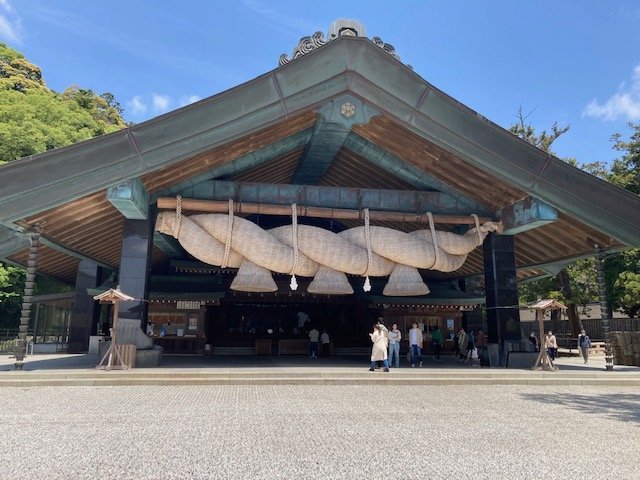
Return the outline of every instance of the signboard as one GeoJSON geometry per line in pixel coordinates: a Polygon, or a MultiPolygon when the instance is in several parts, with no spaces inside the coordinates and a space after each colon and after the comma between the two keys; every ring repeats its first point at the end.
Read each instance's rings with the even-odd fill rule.
{"type": "Polygon", "coordinates": [[[176,306],[177,309],[184,310],[199,310],[201,305],[201,301],[177,301],[176,306]]]}

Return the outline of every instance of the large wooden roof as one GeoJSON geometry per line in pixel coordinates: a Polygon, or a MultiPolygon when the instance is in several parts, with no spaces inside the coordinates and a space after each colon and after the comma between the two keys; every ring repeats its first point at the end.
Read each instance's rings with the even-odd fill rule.
{"type": "MultiPolygon", "coordinates": [[[[521,279],[551,272],[565,261],[592,254],[594,242],[607,251],[640,244],[640,199],[540,151],[440,91],[370,40],[360,37],[340,37],[311,52],[243,85],[122,131],[0,166],[0,258],[13,263],[26,265],[28,241],[23,230],[36,223],[43,225],[43,243],[38,264],[39,272],[73,283],[79,259],[88,258],[116,270],[120,262],[123,216],[105,197],[109,187],[131,179],[140,179],[153,203],[158,196],[193,191],[203,182],[220,179],[244,182],[287,184],[310,178],[317,185],[398,190],[442,191],[468,205],[469,212],[492,216],[526,198],[535,198],[558,210],[557,221],[516,233],[516,259],[521,279]],[[346,103],[353,105],[357,114],[352,118],[339,115],[339,108],[346,103]]],[[[476,249],[456,276],[476,275],[483,271],[482,249],[476,249]]],[[[410,232],[425,225],[386,222],[386,226],[410,232]]],[[[162,261],[166,254],[154,247],[154,262],[162,261]]]]}

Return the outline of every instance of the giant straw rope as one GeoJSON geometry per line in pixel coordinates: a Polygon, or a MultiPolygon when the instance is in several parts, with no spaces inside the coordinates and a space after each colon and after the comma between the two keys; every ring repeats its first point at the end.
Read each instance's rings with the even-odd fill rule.
{"type": "Polygon", "coordinates": [[[499,223],[487,222],[481,225],[475,215],[476,226],[462,235],[436,230],[431,215],[429,228],[406,233],[388,228],[369,225],[367,212],[365,225],[336,233],[317,227],[297,224],[296,209],[292,207],[292,224],[267,230],[241,217],[233,217],[233,207],[230,201],[229,214],[202,214],[182,216],[178,198],[176,212],[164,211],[157,216],[156,230],[176,238],[187,252],[205,263],[240,269],[230,288],[237,290],[253,292],[276,291],[277,287],[270,272],[288,274],[294,276],[315,277],[308,288],[309,293],[344,294],[353,293],[345,274],[365,276],[391,276],[383,294],[388,295],[424,295],[429,291],[416,269],[429,269],[450,273],[460,268],[471,251],[481,244],[488,233],[499,230],[499,223]]]}

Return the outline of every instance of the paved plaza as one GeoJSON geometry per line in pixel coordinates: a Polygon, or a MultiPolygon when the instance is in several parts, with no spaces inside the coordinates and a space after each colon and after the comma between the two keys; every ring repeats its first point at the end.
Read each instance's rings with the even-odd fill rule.
{"type": "Polygon", "coordinates": [[[637,387],[550,386],[508,385],[479,386],[289,385],[281,386],[196,385],[186,386],[74,387],[0,387],[0,443],[2,447],[1,479],[356,479],[463,479],[594,478],[625,479],[638,478],[637,458],[640,454],[640,393],[637,387]]]}

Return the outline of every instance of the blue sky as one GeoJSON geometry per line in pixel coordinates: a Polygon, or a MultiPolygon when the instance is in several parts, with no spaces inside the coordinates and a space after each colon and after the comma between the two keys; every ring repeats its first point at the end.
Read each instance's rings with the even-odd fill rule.
{"type": "Polygon", "coordinates": [[[23,53],[29,60],[41,67],[48,86],[58,92],[73,84],[99,92],[110,91],[125,109],[125,118],[136,123],[204,97],[211,96],[276,68],[280,53],[290,54],[300,38],[319,30],[326,34],[330,23],[337,18],[357,19],[365,25],[368,37],[378,36],[395,47],[401,59],[429,82],[504,128],[514,123],[520,106],[536,129],[549,129],[554,121],[572,128],[553,145],[559,157],[574,157],[581,163],[612,160],[620,155],[611,148],[610,136],[617,131],[629,138],[627,123],[640,121],[640,1],[558,0],[518,1],[509,0],[343,1],[299,2],[271,0],[208,1],[164,0],[0,0],[0,40],[23,53]]]}

